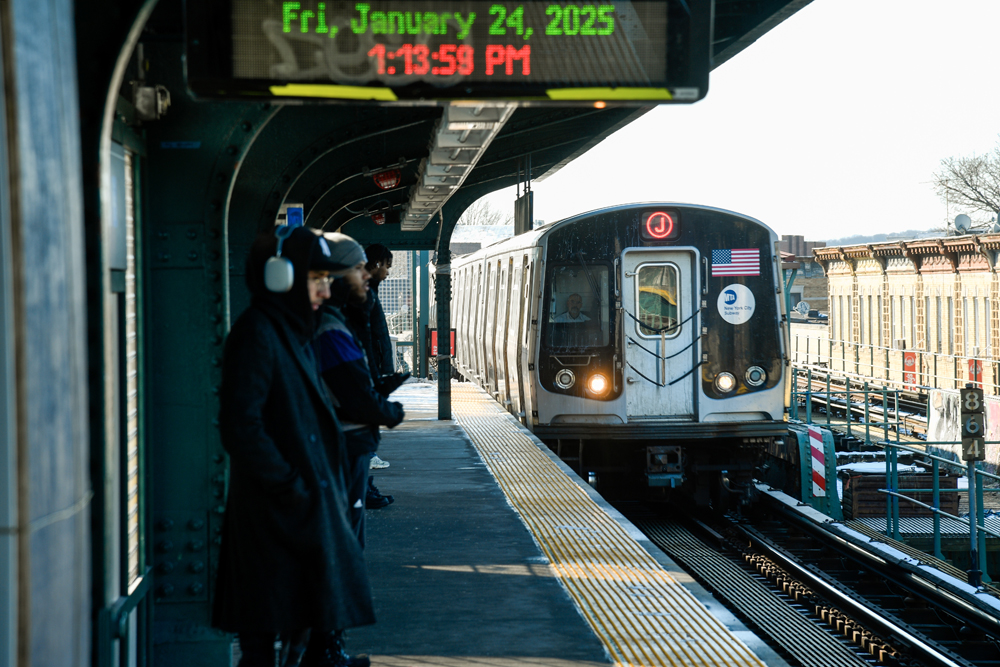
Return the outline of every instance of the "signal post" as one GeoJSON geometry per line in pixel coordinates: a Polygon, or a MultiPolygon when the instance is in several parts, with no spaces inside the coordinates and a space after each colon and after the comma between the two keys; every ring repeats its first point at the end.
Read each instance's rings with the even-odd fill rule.
{"type": "Polygon", "coordinates": [[[969,382],[960,392],[962,444],[962,455],[967,464],[970,535],[970,568],[968,572],[968,584],[978,587],[982,585],[982,572],[979,568],[978,539],[978,527],[976,462],[985,460],[985,432],[984,397],[983,390],[969,382]]]}

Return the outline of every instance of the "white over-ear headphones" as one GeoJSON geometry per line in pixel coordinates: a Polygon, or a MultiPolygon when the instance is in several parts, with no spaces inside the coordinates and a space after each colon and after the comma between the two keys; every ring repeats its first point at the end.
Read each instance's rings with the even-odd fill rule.
{"type": "Polygon", "coordinates": [[[294,228],[286,225],[280,225],[275,227],[275,235],[278,239],[276,255],[267,260],[264,271],[264,280],[266,288],[272,292],[285,293],[291,290],[294,283],[294,270],[292,262],[288,259],[281,256],[283,242],[290,236],[294,228]]]}

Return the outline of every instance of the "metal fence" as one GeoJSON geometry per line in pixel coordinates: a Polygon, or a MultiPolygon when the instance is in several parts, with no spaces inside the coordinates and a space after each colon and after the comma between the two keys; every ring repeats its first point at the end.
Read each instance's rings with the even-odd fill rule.
{"type": "Polygon", "coordinates": [[[995,359],[902,349],[838,340],[793,330],[791,340],[792,362],[802,366],[841,372],[859,378],[875,379],[892,386],[913,390],[924,389],[959,389],[971,381],[977,383],[989,395],[1000,394],[1000,363],[995,359]]]}
{"type": "MultiPolygon", "coordinates": [[[[857,374],[808,367],[792,369],[791,417],[813,425],[813,408],[823,404],[825,411],[825,427],[835,427],[860,440],[862,436],[866,445],[883,448],[886,467],[886,484],[878,491],[886,496],[886,536],[900,540],[900,503],[909,503],[923,508],[933,515],[933,555],[944,560],[941,548],[941,518],[945,517],[968,527],[970,532],[970,562],[975,565],[969,573],[970,583],[975,585],[991,579],[987,576],[986,535],[1000,539],[1000,532],[986,527],[985,493],[1000,493],[1000,477],[979,468],[981,464],[952,460],[926,451],[928,446],[961,446],[961,441],[939,441],[903,442],[901,438],[908,434],[905,412],[900,410],[900,390],[881,386],[872,388],[866,380],[859,384],[857,374]],[[932,474],[932,503],[927,504],[908,494],[926,494],[928,489],[899,488],[898,456],[902,451],[912,456],[914,463],[932,474]],[[967,494],[971,519],[950,514],[940,509],[940,498],[943,493],[967,494]],[[942,466],[946,471],[957,470],[966,475],[969,482],[967,488],[940,488],[942,466]],[[833,417],[832,412],[843,410],[844,420],[833,417]]],[[[985,444],[999,444],[992,441],[985,444]]]]}
{"type": "Polygon", "coordinates": [[[396,351],[396,367],[398,371],[411,371],[414,367],[414,323],[417,318],[414,294],[415,278],[415,251],[394,251],[392,267],[388,276],[379,286],[379,297],[384,311],[390,334],[394,338],[396,351]]]}

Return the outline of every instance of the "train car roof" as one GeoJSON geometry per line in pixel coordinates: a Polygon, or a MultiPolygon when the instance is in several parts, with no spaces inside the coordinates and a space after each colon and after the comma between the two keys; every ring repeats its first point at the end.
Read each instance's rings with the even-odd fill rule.
{"type": "Polygon", "coordinates": [[[704,205],[673,202],[634,202],[586,211],[551,223],[505,240],[497,241],[470,254],[455,258],[462,263],[481,260],[491,256],[529,247],[540,245],[541,239],[556,229],[598,215],[641,208],[654,207],[695,209],[718,212],[739,217],[753,222],[768,230],[773,237],[777,235],[768,225],[751,216],[726,209],[704,205]]]}

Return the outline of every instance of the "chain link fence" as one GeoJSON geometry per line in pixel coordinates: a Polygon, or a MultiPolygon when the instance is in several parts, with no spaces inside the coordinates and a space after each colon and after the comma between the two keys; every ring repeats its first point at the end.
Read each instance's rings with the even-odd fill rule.
{"type": "Polygon", "coordinates": [[[414,365],[413,343],[414,339],[414,287],[413,272],[415,255],[415,251],[393,251],[393,264],[388,276],[379,286],[378,290],[390,334],[395,339],[397,371],[413,371],[414,365]]]}

